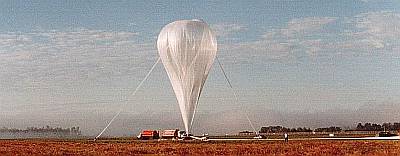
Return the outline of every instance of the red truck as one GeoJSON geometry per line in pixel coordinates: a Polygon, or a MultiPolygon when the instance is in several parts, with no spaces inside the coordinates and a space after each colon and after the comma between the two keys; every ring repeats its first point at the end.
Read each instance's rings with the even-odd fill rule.
{"type": "Polygon", "coordinates": [[[144,140],[159,139],[160,137],[159,132],[155,130],[145,130],[143,131],[139,134],[138,139],[144,140]]]}

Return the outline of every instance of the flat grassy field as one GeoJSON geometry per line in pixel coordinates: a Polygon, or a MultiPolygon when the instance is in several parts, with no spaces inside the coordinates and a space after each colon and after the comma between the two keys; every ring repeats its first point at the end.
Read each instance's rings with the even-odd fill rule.
{"type": "Polygon", "coordinates": [[[104,140],[96,142],[83,140],[0,140],[0,155],[400,155],[400,141],[347,141],[325,140],[291,141],[287,143],[280,141],[237,141],[199,142],[195,141],[191,142],[153,141],[141,141],[121,140],[123,141],[114,140],[106,141],[104,140]]]}

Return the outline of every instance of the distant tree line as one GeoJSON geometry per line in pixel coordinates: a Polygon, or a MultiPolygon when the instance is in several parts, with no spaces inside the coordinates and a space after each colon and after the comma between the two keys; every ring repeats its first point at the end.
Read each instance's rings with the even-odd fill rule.
{"type": "Polygon", "coordinates": [[[11,128],[4,127],[0,129],[0,133],[44,133],[53,133],[60,134],[77,135],[81,135],[81,132],[79,127],[64,128],[58,127],[54,127],[47,126],[43,127],[29,127],[25,129],[21,129],[11,128]]]}
{"type": "Polygon", "coordinates": [[[383,123],[382,125],[373,123],[366,123],[363,125],[362,123],[358,123],[358,124],[355,130],[358,131],[382,131],[386,130],[387,131],[393,131],[400,130],[400,123],[383,123]]]}
{"type": "Polygon", "coordinates": [[[322,128],[318,128],[314,129],[314,132],[338,132],[342,131],[342,128],[340,127],[330,126],[332,127],[322,128]]]}
{"type": "Polygon", "coordinates": [[[260,131],[260,133],[274,133],[291,132],[311,132],[313,131],[309,128],[304,127],[302,128],[303,127],[295,128],[288,128],[281,126],[269,126],[267,127],[262,127],[260,131]]]}
{"type": "MultiPolygon", "coordinates": [[[[294,128],[289,128],[281,126],[270,126],[266,127],[261,127],[260,133],[277,133],[296,132],[341,132],[343,129],[340,127],[333,126],[329,127],[317,128],[313,129],[304,127],[294,128]]],[[[390,131],[395,131],[400,130],[400,123],[383,123],[382,125],[373,123],[374,124],[370,123],[361,124],[363,123],[358,123],[357,127],[353,129],[349,129],[345,131],[385,131],[383,130],[390,131]]]]}

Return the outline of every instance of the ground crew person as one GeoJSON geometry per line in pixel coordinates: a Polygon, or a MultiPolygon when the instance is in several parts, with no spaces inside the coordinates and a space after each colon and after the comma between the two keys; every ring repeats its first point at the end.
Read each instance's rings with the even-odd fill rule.
{"type": "Polygon", "coordinates": [[[288,134],[286,133],[285,132],[284,137],[285,142],[288,142],[288,134]]]}

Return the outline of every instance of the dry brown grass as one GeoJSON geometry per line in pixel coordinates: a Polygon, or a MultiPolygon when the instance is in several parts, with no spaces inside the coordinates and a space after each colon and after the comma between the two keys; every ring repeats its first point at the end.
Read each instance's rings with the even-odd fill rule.
{"type": "Polygon", "coordinates": [[[400,142],[396,141],[319,141],[290,141],[288,144],[280,141],[253,141],[231,142],[141,142],[137,141],[121,142],[105,142],[75,141],[38,140],[0,140],[0,155],[142,155],[146,154],[153,155],[400,155],[400,142]]]}

